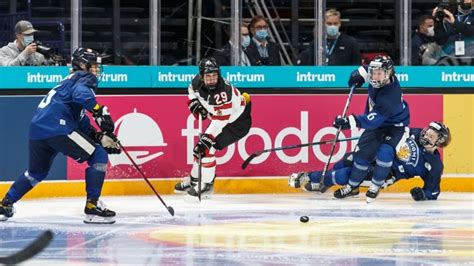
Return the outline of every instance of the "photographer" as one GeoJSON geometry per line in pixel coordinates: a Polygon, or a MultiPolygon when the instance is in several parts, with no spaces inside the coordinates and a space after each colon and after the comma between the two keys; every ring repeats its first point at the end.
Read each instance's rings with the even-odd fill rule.
{"type": "Polygon", "coordinates": [[[432,14],[435,19],[435,42],[439,45],[443,45],[442,49],[441,56],[474,56],[474,9],[472,0],[463,0],[453,8],[450,9],[449,6],[444,5],[440,5],[434,9],[432,14]],[[453,14],[456,10],[457,14],[453,14]]]}
{"type": "Polygon", "coordinates": [[[43,65],[47,64],[45,58],[42,54],[37,52],[37,45],[34,41],[34,32],[38,32],[37,31],[30,22],[25,20],[22,20],[16,23],[15,28],[16,40],[1,48],[0,49],[0,66],[34,66],[43,65]]]}

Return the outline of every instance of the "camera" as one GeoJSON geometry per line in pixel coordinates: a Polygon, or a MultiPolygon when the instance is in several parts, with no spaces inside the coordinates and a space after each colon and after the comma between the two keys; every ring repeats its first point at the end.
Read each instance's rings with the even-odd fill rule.
{"type": "Polygon", "coordinates": [[[44,55],[49,57],[51,55],[52,51],[50,47],[45,46],[39,41],[35,41],[32,43],[35,43],[37,47],[36,50],[38,52],[44,55]]]}

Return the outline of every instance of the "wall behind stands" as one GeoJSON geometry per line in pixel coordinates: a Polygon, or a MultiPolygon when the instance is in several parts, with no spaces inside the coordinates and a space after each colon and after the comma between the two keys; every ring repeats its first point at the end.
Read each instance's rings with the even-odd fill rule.
{"type": "MultiPolygon", "coordinates": [[[[253,125],[249,136],[219,154],[218,161],[216,191],[224,193],[252,193],[295,192],[288,188],[285,176],[292,172],[321,169],[329,151],[328,145],[282,152],[268,153],[256,158],[246,170],[239,169],[243,161],[254,151],[286,145],[330,139],[335,131],[330,125],[335,115],[340,113],[347,98],[346,94],[316,94],[280,95],[254,94],[252,98],[253,125]]],[[[186,109],[186,95],[114,95],[100,96],[100,102],[109,106],[116,122],[116,133],[130,153],[162,193],[171,193],[173,184],[177,179],[189,175],[192,159],[191,150],[197,135],[197,124],[186,109]]],[[[411,94],[404,97],[410,104],[412,118],[411,126],[422,127],[432,120],[444,120],[453,133],[453,143],[444,151],[445,173],[442,184],[443,190],[460,191],[473,191],[474,171],[474,144],[472,138],[474,134],[474,94],[455,95],[429,94],[411,94]]],[[[0,123],[4,125],[0,131],[0,181],[12,181],[27,168],[27,137],[28,125],[41,96],[2,96],[0,100],[0,123]]],[[[59,183],[46,182],[33,191],[30,196],[57,196],[82,195],[84,190],[83,179],[84,167],[59,155],[47,180],[64,180],[59,183]]],[[[149,190],[123,154],[110,157],[104,194],[150,194],[149,190]]],[[[363,111],[366,95],[355,95],[348,113],[359,113],[363,111]]],[[[21,84],[19,76],[9,75],[9,81],[5,81],[7,68],[0,68],[1,88],[12,88],[15,79],[21,84]]],[[[339,158],[346,152],[353,149],[355,142],[341,143],[336,150],[335,159],[339,158]]],[[[392,191],[406,191],[414,185],[420,184],[419,180],[411,180],[392,187],[392,191]]],[[[36,68],[28,70],[30,74],[45,70],[48,74],[54,68],[36,68]]],[[[358,136],[361,131],[344,131],[344,137],[358,136]]],[[[15,75],[20,72],[28,74],[27,68],[12,68],[15,75]]],[[[0,183],[0,194],[8,188],[9,183],[0,183]]],[[[44,80],[31,87],[46,88],[44,80]]],[[[461,73],[464,68],[445,71],[461,73]]],[[[148,67],[137,67],[145,72],[148,67]]],[[[284,83],[286,79],[275,77],[284,83]]],[[[57,83],[50,82],[49,88],[57,83]]],[[[317,87],[319,82],[312,82],[317,87]]],[[[147,79],[142,82],[153,82],[147,79]]],[[[276,74],[270,71],[268,75],[276,74]]]]}

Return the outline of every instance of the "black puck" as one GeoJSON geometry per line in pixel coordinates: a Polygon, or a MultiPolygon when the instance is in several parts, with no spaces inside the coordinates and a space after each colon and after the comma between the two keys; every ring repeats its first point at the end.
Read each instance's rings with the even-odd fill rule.
{"type": "Polygon", "coordinates": [[[307,216],[301,216],[300,218],[300,222],[307,223],[309,221],[309,217],[307,216]]]}

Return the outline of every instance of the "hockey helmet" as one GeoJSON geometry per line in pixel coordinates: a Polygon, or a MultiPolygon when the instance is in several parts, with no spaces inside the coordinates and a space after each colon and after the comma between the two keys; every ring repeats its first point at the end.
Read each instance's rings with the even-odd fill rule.
{"type": "Polygon", "coordinates": [[[451,134],[449,128],[446,126],[441,122],[431,122],[429,125],[422,130],[419,141],[423,146],[432,145],[442,148],[447,147],[451,141],[451,134]],[[434,142],[436,143],[431,143],[427,137],[426,138],[427,131],[430,129],[434,131],[438,134],[438,139],[434,142]]]}
{"type": "MultiPolygon", "coordinates": [[[[207,57],[209,58],[203,58],[199,63],[199,73],[201,77],[201,78],[204,82],[204,76],[205,74],[216,73],[218,74],[218,79],[220,76],[220,68],[215,58],[211,57],[207,57]]],[[[214,84],[205,84],[206,87],[211,90],[216,88],[217,86],[218,81],[214,84]]]]}
{"type": "Polygon", "coordinates": [[[394,64],[392,60],[389,56],[383,55],[378,55],[371,61],[368,67],[368,79],[370,84],[375,88],[379,88],[389,83],[390,82],[390,78],[394,75],[394,64]],[[384,76],[381,80],[379,79],[375,80],[374,75],[376,70],[383,70],[384,72],[384,76]]]}
{"type": "MultiPolygon", "coordinates": [[[[94,65],[98,65],[100,69],[102,61],[100,55],[99,57],[99,53],[92,49],[88,48],[84,48],[80,47],[81,48],[76,49],[72,55],[71,58],[71,64],[74,71],[79,70],[90,71],[91,67],[94,65]],[[82,67],[85,66],[85,69],[82,67]],[[82,64],[83,66],[80,65],[82,64]]],[[[95,75],[99,75],[101,71],[95,75]]]]}

